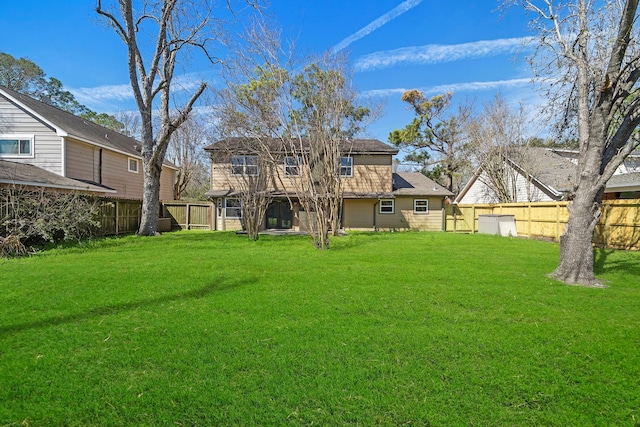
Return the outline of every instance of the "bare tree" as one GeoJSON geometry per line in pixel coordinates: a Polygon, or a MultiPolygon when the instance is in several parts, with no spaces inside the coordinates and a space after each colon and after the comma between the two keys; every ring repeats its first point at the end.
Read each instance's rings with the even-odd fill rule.
{"type": "Polygon", "coordinates": [[[199,171],[206,168],[203,147],[209,137],[210,131],[207,124],[200,118],[192,114],[183,124],[183,125],[172,134],[167,152],[167,159],[178,167],[178,171],[174,188],[174,196],[176,200],[180,200],[190,184],[199,171]]]}
{"type": "Polygon", "coordinates": [[[273,198],[273,192],[275,185],[272,181],[277,174],[277,161],[282,161],[284,148],[282,141],[285,132],[286,110],[284,105],[285,91],[289,77],[288,72],[279,65],[281,61],[278,35],[267,30],[266,24],[260,21],[253,24],[245,35],[243,47],[236,49],[236,56],[224,76],[226,80],[226,87],[217,92],[216,106],[214,115],[219,135],[223,142],[215,145],[221,149],[214,151],[214,164],[225,164],[231,168],[226,174],[231,177],[230,187],[234,188],[234,195],[241,201],[243,226],[249,239],[257,240],[267,209],[273,198]]]}
{"type": "Polygon", "coordinates": [[[356,93],[351,86],[345,57],[329,55],[302,61],[306,66],[290,60],[281,47],[278,35],[268,31],[263,24],[257,24],[249,38],[247,46],[224,94],[227,108],[221,109],[223,127],[228,136],[235,136],[244,140],[244,150],[259,159],[260,167],[268,169],[278,182],[254,179],[246,180],[245,184],[260,185],[255,189],[244,184],[242,192],[255,193],[253,197],[243,196],[254,210],[259,205],[268,205],[269,195],[256,200],[263,193],[267,195],[276,187],[286,189],[284,193],[293,208],[294,201],[300,205],[301,217],[314,239],[317,248],[328,248],[330,230],[337,234],[340,228],[342,193],[342,159],[349,149],[349,142],[361,129],[371,110],[355,104],[356,93]]]}
{"type": "Polygon", "coordinates": [[[594,275],[592,241],[594,229],[601,215],[600,206],[606,183],[629,154],[640,145],[640,102],[638,82],[640,75],[640,59],[638,19],[638,0],[610,0],[599,2],[584,0],[561,1],[551,0],[513,0],[535,15],[532,25],[540,36],[537,54],[531,59],[537,76],[544,78],[549,88],[547,93],[554,112],[558,112],[559,124],[577,129],[579,144],[577,183],[570,206],[570,218],[560,241],[560,261],[552,277],[569,284],[579,284],[589,286],[603,286],[594,275]]]}
{"type": "MultiPolygon", "coordinates": [[[[214,10],[214,3],[204,0],[168,0],[158,1],[146,0],[134,6],[134,0],[119,0],[117,8],[103,7],[103,0],[97,0],[96,12],[103,17],[125,44],[128,52],[127,60],[131,86],[141,118],[141,131],[144,183],[142,214],[138,235],[156,235],[158,227],[160,175],[171,135],[186,121],[196,102],[208,87],[204,81],[172,112],[170,102],[175,101],[174,74],[178,60],[191,49],[197,49],[213,61],[217,61],[212,53],[212,42],[223,40],[225,23],[221,17],[222,9],[214,10]],[[159,122],[158,131],[154,133],[153,118],[154,102],[159,94],[159,122]],[[144,44],[148,33],[155,39],[151,47],[144,44]],[[142,52],[152,52],[148,57],[142,52]]],[[[225,6],[231,8],[230,0],[225,6]]]]}
{"type": "Polygon", "coordinates": [[[482,111],[466,123],[465,130],[468,139],[467,150],[471,162],[479,168],[478,180],[484,184],[495,199],[495,202],[508,203],[522,201],[522,196],[518,184],[520,180],[526,180],[526,201],[532,201],[531,181],[536,173],[536,164],[529,156],[527,143],[529,139],[525,137],[525,126],[527,122],[526,112],[522,104],[516,109],[511,108],[503,97],[499,93],[493,100],[484,104],[482,111]]]}
{"type": "Polygon", "coordinates": [[[122,133],[127,136],[138,139],[142,138],[141,137],[141,124],[140,115],[138,112],[130,111],[120,111],[114,114],[114,116],[122,125],[122,133]]]}

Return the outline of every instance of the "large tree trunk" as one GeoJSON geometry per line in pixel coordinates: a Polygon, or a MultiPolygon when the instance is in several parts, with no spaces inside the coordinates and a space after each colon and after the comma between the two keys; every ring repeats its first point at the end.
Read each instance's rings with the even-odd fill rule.
{"type": "Polygon", "coordinates": [[[137,233],[140,236],[154,236],[158,234],[158,224],[160,201],[160,180],[161,168],[156,164],[145,160],[143,169],[144,171],[144,181],[141,224],[137,233]]]}
{"type": "Polygon", "coordinates": [[[560,257],[557,269],[550,276],[567,284],[595,287],[606,287],[594,275],[593,261],[594,261],[592,241],[595,227],[601,215],[600,208],[602,189],[589,188],[583,191],[579,189],[570,205],[570,216],[564,232],[560,239],[560,257]]]}

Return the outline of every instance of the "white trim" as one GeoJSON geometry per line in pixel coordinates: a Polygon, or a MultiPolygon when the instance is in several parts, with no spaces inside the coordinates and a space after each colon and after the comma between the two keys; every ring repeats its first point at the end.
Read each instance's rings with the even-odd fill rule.
{"type": "Polygon", "coordinates": [[[67,177],[66,170],[66,155],[67,149],[66,138],[62,137],[61,138],[61,174],[63,177],[67,177]]]}
{"type": "Polygon", "coordinates": [[[231,175],[240,176],[259,176],[260,170],[259,163],[259,159],[257,155],[233,155],[231,158],[231,175]],[[248,170],[250,168],[255,168],[256,172],[254,173],[249,173],[248,170]],[[249,164],[248,159],[255,159],[255,163],[249,164]],[[241,159],[241,163],[234,163],[234,159],[241,159]],[[242,168],[240,173],[236,173],[235,170],[237,168],[242,168]]]}

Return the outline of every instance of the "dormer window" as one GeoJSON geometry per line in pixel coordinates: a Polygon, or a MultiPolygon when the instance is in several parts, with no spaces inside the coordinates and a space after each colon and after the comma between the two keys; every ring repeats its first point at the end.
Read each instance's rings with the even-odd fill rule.
{"type": "Polygon", "coordinates": [[[138,165],[138,160],[133,158],[129,158],[128,161],[128,171],[134,173],[138,173],[139,170],[138,165]]]}

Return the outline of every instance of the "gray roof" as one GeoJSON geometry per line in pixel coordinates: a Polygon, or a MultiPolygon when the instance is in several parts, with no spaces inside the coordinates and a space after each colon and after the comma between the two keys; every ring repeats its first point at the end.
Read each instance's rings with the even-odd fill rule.
{"type": "Polygon", "coordinates": [[[409,172],[400,172],[396,173],[393,173],[393,195],[424,196],[453,196],[453,193],[449,191],[421,173],[409,172]]]}
{"type": "Polygon", "coordinates": [[[2,86],[0,86],[0,93],[5,96],[18,102],[45,120],[50,123],[45,123],[48,127],[55,126],[52,130],[61,131],[74,138],[135,156],[140,158],[140,142],[130,137],[121,134],[113,130],[106,128],[88,120],[83,119],[70,113],[37,100],[25,95],[2,86]]]}
{"type": "Polygon", "coordinates": [[[631,190],[635,191],[640,190],[640,173],[636,172],[637,173],[632,173],[613,175],[611,179],[607,182],[607,190],[619,189],[628,191],[631,190]]]}
{"type": "Polygon", "coordinates": [[[577,180],[576,164],[569,159],[559,155],[548,149],[540,147],[521,147],[514,150],[510,155],[510,161],[516,166],[526,173],[531,175],[542,184],[550,188],[559,192],[564,192],[572,190],[577,180]]]}
{"type": "Polygon", "coordinates": [[[107,187],[81,181],[64,177],[32,165],[28,164],[0,160],[0,184],[6,184],[20,186],[31,186],[82,191],[101,193],[115,193],[115,191],[107,187]]]}
{"type": "MultiPolygon", "coordinates": [[[[288,141],[278,138],[266,138],[261,140],[248,138],[235,137],[218,141],[204,148],[206,151],[215,152],[225,152],[241,154],[251,154],[260,151],[257,147],[258,141],[265,145],[274,152],[287,153],[292,152],[294,147],[298,151],[307,151],[309,146],[309,140],[305,138],[297,140],[295,138],[288,141]]],[[[346,140],[341,143],[341,151],[346,154],[385,154],[394,155],[398,153],[398,149],[390,146],[376,139],[354,139],[352,140],[346,140]]]]}

